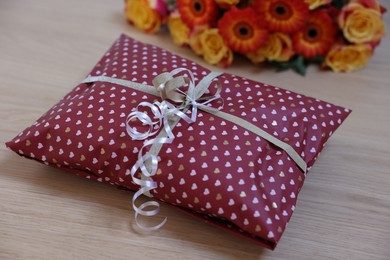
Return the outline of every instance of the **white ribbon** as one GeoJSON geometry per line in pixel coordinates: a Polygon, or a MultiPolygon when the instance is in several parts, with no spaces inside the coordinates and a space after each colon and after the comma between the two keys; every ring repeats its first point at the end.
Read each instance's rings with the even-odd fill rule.
{"type": "Polygon", "coordinates": [[[215,94],[207,97],[202,97],[212,82],[214,78],[220,75],[220,73],[211,73],[195,86],[193,72],[183,68],[179,68],[167,73],[163,73],[159,75],[153,80],[153,84],[163,100],[152,103],[148,102],[141,102],[128,116],[126,120],[126,130],[130,137],[136,140],[144,140],[158,133],[163,126],[166,137],[157,137],[146,141],[138,153],[138,159],[130,171],[133,182],[141,187],[133,196],[132,202],[135,213],[135,222],[141,229],[150,231],[158,229],[165,224],[167,218],[157,225],[149,227],[142,225],[138,220],[138,216],[154,216],[158,214],[160,210],[160,204],[156,201],[148,201],[143,203],[139,206],[136,205],[136,200],[143,194],[150,196],[150,191],[157,188],[157,183],[151,179],[157,173],[158,167],[158,154],[151,151],[144,153],[144,149],[149,146],[168,144],[172,143],[175,137],[172,131],[175,124],[181,119],[185,120],[188,124],[196,121],[198,109],[204,110],[211,113],[216,112],[222,109],[223,105],[217,108],[211,106],[212,101],[222,100],[220,95],[221,89],[219,84],[215,94]],[[131,122],[139,120],[147,130],[143,132],[131,126],[131,122]],[[192,106],[191,118],[184,113],[192,106]],[[174,77],[176,75],[183,72],[188,73],[189,77],[184,76],[174,77]],[[179,88],[188,84],[188,90],[186,92],[179,88]],[[141,178],[137,178],[136,174],[140,168],[141,172],[141,178]],[[176,106],[165,99],[169,99],[178,104],[176,106]],[[146,207],[155,207],[147,211],[146,207]],[[171,127],[170,121],[175,121],[171,127]],[[147,113],[145,109],[152,114],[147,113]]]}

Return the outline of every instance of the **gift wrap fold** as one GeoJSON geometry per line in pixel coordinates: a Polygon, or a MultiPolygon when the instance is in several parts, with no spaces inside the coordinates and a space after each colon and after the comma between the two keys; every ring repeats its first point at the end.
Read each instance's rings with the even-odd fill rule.
{"type": "Polygon", "coordinates": [[[294,211],[298,195],[306,176],[328,139],[348,115],[351,110],[313,98],[230,74],[213,72],[193,62],[155,46],[121,35],[93,69],[88,77],[32,125],[23,131],[6,145],[21,155],[67,171],[86,178],[119,186],[136,192],[133,197],[136,222],[143,229],[154,230],[160,228],[166,221],[151,227],[138,220],[138,216],[152,216],[158,214],[160,200],[173,205],[191,215],[228,230],[268,248],[274,249],[294,211]],[[143,194],[148,195],[150,200],[140,205],[136,199],[143,194]]]}

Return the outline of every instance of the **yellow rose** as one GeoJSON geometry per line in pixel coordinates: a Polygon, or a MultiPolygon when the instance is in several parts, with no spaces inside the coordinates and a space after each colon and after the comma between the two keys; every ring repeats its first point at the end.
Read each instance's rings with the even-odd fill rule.
{"type": "Polygon", "coordinates": [[[190,40],[189,38],[190,30],[188,26],[181,20],[180,16],[176,15],[178,16],[170,16],[168,19],[168,27],[173,39],[175,45],[182,45],[189,44],[190,40]]]}
{"type": "Polygon", "coordinates": [[[320,6],[331,3],[332,0],[305,0],[306,3],[309,4],[309,9],[311,10],[315,9],[320,6]]]}
{"type": "Polygon", "coordinates": [[[290,59],[293,55],[294,54],[292,42],[289,36],[285,34],[281,33],[274,33],[269,36],[269,37],[264,47],[262,47],[264,50],[266,58],[271,61],[286,61],[290,59]]]}
{"type": "Polygon", "coordinates": [[[362,5],[367,8],[373,9],[379,12],[383,13],[386,10],[382,9],[382,8],[380,4],[377,0],[350,0],[350,3],[358,3],[362,5]]]}
{"type": "Polygon", "coordinates": [[[326,56],[325,61],[325,65],[329,66],[333,71],[338,72],[348,72],[360,69],[364,67],[367,63],[371,56],[373,51],[371,46],[367,44],[357,44],[355,45],[337,45],[333,46],[326,56]]]}
{"type": "Polygon", "coordinates": [[[255,63],[255,64],[264,62],[266,60],[266,56],[263,50],[261,49],[258,50],[254,52],[249,52],[245,54],[248,59],[253,63],[255,63]]]}
{"type": "Polygon", "coordinates": [[[198,55],[203,55],[203,46],[202,46],[200,41],[200,37],[203,32],[208,29],[208,27],[207,25],[203,26],[203,25],[201,26],[195,26],[193,30],[191,31],[190,36],[190,42],[189,44],[193,51],[198,55]]]}
{"type": "Polygon", "coordinates": [[[157,11],[152,9],[149,4],[149,0],[128,0],[126,3],[125,12],[125,16],[127,20],[134,24],[134,26],[148,33],[153,33],[157,31],[160,27],[161,23],[161,18],[157,11]]]}
{"type": "Polygon", "coordinates": [[[237,4],[241,1],[239,0],[216,0],[215,2],[220,6],[224,8],[229,8],[229,7],[237,4]]]}
{"type": "Polygon", "coordinates": [[[383,21],[381,15],[380,11],[371,8],[367,8],[359,3],[352,2],[345,6],[344,6],[338,18],[338,23],[343,32],[344,35],[347,40],[354,43],[377,42],[384,36],[385,32],[385,26],[383,21]]]}
{"type": "Polygon", "coordinates": [[[292,42],[289,36],[285,34],[281,33],[274,33],[268,36],[267,43],[258,50],[254,52],[248,53],[245,55],[254,63],[259,63],[265,61],[266,59],[272,61],[281,61],[279,62],[288,61],[294,54],[292,42]]]}
{"type": "Polygon", "coordinates": [[[217,28],[212,29],[207,29],[202,32],[199,37],[199,40],[203,54],[204,59],[209,63],[215,65],[219,65],[225,67],[231,64],[233,57],[232,51],[228,48],[224,41],[222,37],[219,33],[217,28]]]}

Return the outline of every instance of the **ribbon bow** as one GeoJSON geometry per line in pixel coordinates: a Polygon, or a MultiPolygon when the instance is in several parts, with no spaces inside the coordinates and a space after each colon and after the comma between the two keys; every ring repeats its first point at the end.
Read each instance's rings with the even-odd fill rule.
{"type": "Polygon", "coordinates": [[[166,223],[166,218],[158,225],[150,227],[146,227],[138,222],[139,215],[146,216],[153,216],[159,213],[160,207],[159,203],[155,201],[144,202],[140,206],[136,206],[135,201],[143,194],[150,196],[150,191],[157,188],[157,183],[150,178],[157,173],[158,165],[158,151],[163,144],[168,144],[172,143],[175,137],[172,130],[179,120],[182,119],[188,123],[192,123],[196,121],[198,108],[213,114],[223,108],[223,104],[217,108],[211,106],[212,102],[219,100],[223,101],[220,95],[221,89],[220,83],[216,81],[217,87],[217,92],[210,96],[203,96],[210,86],[213,80],[221,74],[213,72],[209,74],[196,85],[194,75],[189,69],[179,68],[169,72],[162,73],[154,78],[153,84],[163,101],[147,102],[141,102],[128,116],[126,120],[126,129],[128,134],[135,140],[144,140],[156,134],[163,129],[157,137],[146,141],[139,152],[137,161],[131,169],[130,173],[133,181],[141,187],[134,195],[132,201],[135,212],[135,220],[137,225],[144,230],[157,230],[166,223]],[[130,124],[136,120],[140,121],[147,130],[142,132],[130,124]],[[144,147],[152,146],[151,150],[144,154],[144,147]],[[183,72],[188,73],[188,76],[183,76],[173,77],[183,72]],[[186,112],[192,106],[191,117],[187,116],[186,112]],[[135,176],[139,169],[141,170],[141,179],[135,176]],[[180,88],[188,84],[188,90],[185,92],[180,88]],[[144,113],[144,109],[150,109],[151,115],[144,113]],[[146,210],[147,207],[154,207],[154,209],[146,210]],[[168,100],[172,100],[175,104],[170,103],[168,100]]]}

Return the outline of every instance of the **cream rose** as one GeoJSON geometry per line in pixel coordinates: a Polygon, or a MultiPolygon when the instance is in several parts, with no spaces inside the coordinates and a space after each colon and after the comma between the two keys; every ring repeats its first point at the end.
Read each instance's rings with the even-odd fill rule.
{"type": "Polygon", "coordinates": [[[182,45],[189,44],[190,40],[189,36],[190,32],[190,30],[188,26],[182,21],[179,15],[175,16],[170,16],[168,19],[168,27],[173,39],[175,45],[182,45]]]}
{"type": "Polygon", "coordinates": [[[149,4],[149,0],[128,0],[126,3],[125,12],[125,16],[127,20],[134,24],[135,27],[148,33],[153,33],[157,31],[160,27],[161,23],[161,18],[157,11],[152,9],[149,4]]]}
{"type": "Polygon", "coordinates": [[[381,16],[380,12],[374,9],[368,8],[358,3],[352,2],[345,6],[342,10],[338,18],[338,23],[343,32],[344,35],[347,40],[353,43],[378,42],[384,35],[385,33],[385,26],[381,16]]]}
{"type": "Polygon", "coordinates": [[[333,71],[338,72],[349,72],[357,70],[363,68],[368,62],[368,61],[372,55],[372,47],[367,44],[357,44],[355,45],[337,45],[333,46],[326,56],[325,61],[325,65],[329,66],[333,71]]]}
{"type": "Polygon", "coordinates": [[[309,9],[312,10],[323,5],[331,3],[332,0],[305,0],[306,3],[309,4],[309,9]]]}

